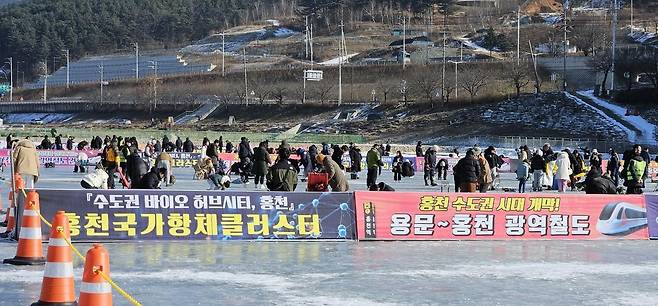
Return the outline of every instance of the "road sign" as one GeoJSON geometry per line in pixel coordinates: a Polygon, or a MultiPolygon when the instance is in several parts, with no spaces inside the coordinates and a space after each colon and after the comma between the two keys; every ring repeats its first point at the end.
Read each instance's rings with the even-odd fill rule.
{"type": "Polygon", "coordinates": [[[0,84],[0,95],[6,94],[6,93],[10,92],[10,85],[8,84],[0,84]]]}
{"type": "Polygon", "coordinates": [[[309,81],[321,81],[323,78],[323,71],[317,70],[304,70],[304,78],[309,81]]]}

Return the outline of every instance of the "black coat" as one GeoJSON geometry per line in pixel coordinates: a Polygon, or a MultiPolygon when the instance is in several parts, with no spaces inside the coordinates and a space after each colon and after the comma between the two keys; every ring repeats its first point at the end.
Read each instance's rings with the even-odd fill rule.
{"type": "Polygon", "coordinates": [[[538,155],[534,155],[531,159],[530,161],[531,163],[531,171],[545,171],[546,166],[546,162],[542,156],[538,155]]]}
{"type": "Polygon", "coordinates": [[[127,159],[126,176],[130,178],[131,184],[132,189],[138,189],[141,182],[142,177],[147,173],[149,168],[145,161],[136,153],[131,155],[127,159]]]}
{"type": "Polygon", "coordinates": [[[429,170],[435,168],[437,164],[437,156],[435,151],[433,150],[428,150],[425,155],[424,158],[425,166],[425,170],[429,170]]]}
{"type": "Polygon", "coordinates": [[[252,151],[250,147],[248,142],[247,142],[244,141],[239,144],[238,153],[239,158],[242,159],[248,157],[252,157],[252,151]]]}
{"type": "Polygon", "coordinates": [[[477,183],[480,176],[480,166],[478,160],[471,156],[466,156],[460,160],[455,167],[455,171],[456,171],[459,178],[460,183],[477,183]]]}
{"type": "Polygon", "coordinates": [[[186,140],[183,144],[183,151],[186,152],[190,153],[194,151],[194,145],[191,140],[186,140]]]}
{"type": "Polygon", "coordinates": [[[362,157],[361,153],[357,150],[353,148],[349,152],[350,159],[351,161],[351,165],[350,167],[352,172],[359,172],[362,170],[361,167],[361,163],[362,157]]]}
{"type": "Polygon", "coordinates": [[[139,188],[142,189],[160,189],[159,187],[160,183],[160,179],[158,175],[155,171],[151,171],[142,177],[141,182],[139,188]]]}

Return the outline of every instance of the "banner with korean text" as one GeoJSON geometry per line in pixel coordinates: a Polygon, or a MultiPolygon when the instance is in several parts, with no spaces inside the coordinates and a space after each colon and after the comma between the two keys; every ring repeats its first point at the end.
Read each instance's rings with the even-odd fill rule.
{"type": "Polygon", "coordinates": [[[648,239],[646,202],[643,196],[574,195],[566,194],[492,194],[356,192],[355,196],[357,220],[357,236],[359,240],[496,240],[521,239],[648,239]]]}
{"type": "Polygon", "coordinates": [[[658,239],[658,194],[649,194],[651,195],[646,195],[647,215],[649,231],[649,237],[652,239],[658,239]]]}
{"type": "MultiPolygon", "coordinates": [[[[355,239],[353,194],[349,193],[298,193],[187,191],[141,190],[39,190],[41,210],[46,218],[51,219],[58,210],[64,210],[69,216],[73,240],[91,241],[114,240],[246,240],[269,239],[355,239]]],[[[43,234],[47,237],[49,229],[42,226],[43,234]]]]}

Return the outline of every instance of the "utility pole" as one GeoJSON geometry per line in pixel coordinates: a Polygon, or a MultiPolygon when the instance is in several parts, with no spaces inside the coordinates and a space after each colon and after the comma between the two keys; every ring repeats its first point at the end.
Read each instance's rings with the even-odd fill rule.
{"type": "Polygon", "coordinates": [[[339,78],[338,99],[338,105],[339,107],[342,103],[342,67],[343,57],[345,56],[344,51],[345,46],[343,45],[345,44],[344,37],[344,25],[342,20],[341,19],[341,23],[339,26],[341,30],[341,37],[339,45],[339,78]]]}
{"type": "Polygon", "coordinates": [[[305,16],[305,36],[304,40],[305,46],[305,58],[309,58],[309,41],[310,43],[309,36],[309,31],[308,16],[305,16]]]}
{"type": "Polygon", "coordinates": [[[48,67],[47,58],[44,63],[44,84],[43,97],[43,101],[46,102],[47,102],[47,87],[48,71],[48,67]]]}
{"type": "Polygon", "coordinates": [[[154,69],[154,74],[153,89],[154,97],[153,104],[153,108],[154,110],[157,109],[157,102],[158,98],[157,93],[158,71],[158,61],[150,61],[151,65],[150,68],[154,69]]]}
{"type": "Polygon", "coordinates": [[[103,102],[103,96],[104,78],[104,63],[100,63],[102,64],[98,66],[99,70],[100,78],[100,103],[102,106],[103,102]]]}
{"type": "Polygon", "coordinates": [[[563,33],[564,36],[563,41],[563,91],[567,91],[567,77],[566,73],[567,59],[567,20],[568,0],[565,0],[563,7],[563,28],[564,26],[563,33]]]}
{"type": "Polygon", "coordinates": [[[225,32],[223,32],[221,33],[222,39],[222,77],[225,77],[225,32]]]}
{"type": "Polygon", "coordinates": [[[406,69],[406,17],[403,10],[403,51],[402,53],[403,71],[406,69]]]}
{"type": "Polygon", "coordinates": [[[61,51],[64,52],[64,53],[66,57],[66,85],[67,91],[70,87],[70,50],[68,49],[66,49],[61,51]]]}
{"type": "Polygon", "coordinates": [[[520,5],[517,9],[517,66],[521,65],[520,64],[520,5]]]}
{"type": "Polygon", "coordinates": [[[446,99],[445,94],[445,84],[446,66],[447,62],[446,61],[446,36],[447,26],[446,22],[447,18],[447,13],[444,8],[443,13],[443,54],[442,75],[442,85],[441,98],[443,103],[445,103],[446,99]]]}
{"type": "Polygon", "coordinates": [[[617,19],[617,15],[618,5],[617,0],[613,0],[613,11],[612,34],[612,45],[611,56],[612,60],[611,67],[611,81],[610,90],[613,91],[615,90],[615,73],[616,45],[616,41],[617,19]]]}
{"type": "Polygon", "coordinates": [[[13,80],[13,57],[9,57],[8,61],[10,68],[10,102],[13,102],[13,89],[14,85],[13,80]]]}
{"type": "Polygon", "coordinates": [[[310,56],[311,68],[313,68],[314,63],[314,59],[313,40],[313,23],[310,23],[309,27],[310,27],[309,45],[310,51],[310,56]]]}
{"type": "Polygon", "coordinates": [[[245,105],[248,105],[248,88],[247,75],[246,56],[246,50],[247,49],[243,48],[243,59],[244,77],[245,95],[245,105]]]}
{"type": "Polygon", "coordinates": [[[135,80],[137,81],[139,78],[139,47],[138,42],[133,43],[133,44],[135,48],[135,61],[136,59],[135,66],[135,80]]]}

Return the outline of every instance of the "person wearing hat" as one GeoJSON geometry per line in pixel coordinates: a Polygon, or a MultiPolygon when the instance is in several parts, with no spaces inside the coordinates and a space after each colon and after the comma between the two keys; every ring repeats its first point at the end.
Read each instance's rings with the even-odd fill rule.
{"type": "Polygon", "coordinates": [[[471,193],[476,191],[478,182],[481,172],[479,163],[477,158],[473,149],[471,149],[466,152],[466,156],[458,161],[458,162],[453,169],[455,173],[455,177],[459,179],[456,181],[460,184],[455,188],[462,192],[466,192],[471,193]]]}
{"type": "Polygon", "coordinates": [[[489,164],[486,159],[483,155],[479,147],[475,147],[473,150],[475,156],[478,162],[480,168],[480,172],[478,181],[479,187],[479,191],[482,193],[486,193],[490,188],[493,182],[491,171],[489,164]]]}
{"type": "MultiPolygon", "coordinates": [[[[344,192],[349,191],[349,185],[345,175],[336,162],[329,158],[323,154],[319,154],[317,157],[318,164],[322,165],[323,169],[328,175],[328,180],[329,184],[334,192],[344,192]]],[[[373,171],[377,171],[376,166],[373,171]]],[[[369,174],[372,169],[369,168],[369,174]]]]}
{"type": "Polygon", "coordinates": [[[615,186],[619,186],[620,169],[621,163],[620,157],[618,153],[617,154],[613,147],[609,149],[610,158],[607,164],[607,168],[606,170],[608,174],[613,181],[615,185],[615,186]]]}
{"type": "Polygon", "coordinates": [[[367,171],[367,185],[368,189],[371,185],[376,184],[378,175],[378,171],[381,162],[381,158],[378,150],[378,146],[376,143],[368,152],[366,157],[367,171]]]}
{"type": "Polygon", "coordinates": [[[80,184],[82,188],[87,189],[108,189],[108,181],[109,175],[105,170],[101,163],[98,163],[94,171],[87,174],[83,177],[80,184]]]}
{"type": "Polygon", "coordinates": [[[437,152],[438,146],[430,146],[427,150],[424,156],[424,178],[425,186],[429,186],[428,179],[432,186],[438,186],[434,181],[435,170],[437,163],[437,158],[436,154],[437,152]]]}
{"type": "Polygon", "coordinates": [[[591,166],[599,168],[601,167],[602,163],[601,155],[599,153],[597,149],[593,149],[591,152],[590,160],[589,161],[591,166]]]}
{"type": "Polygon", "coordinates": [[[281,191],[290,192],[295,191],[298,181],[298,174],[294,166],[290,163],[289,158],[291,154],[290,148],[281,146],[279,149],[277,161],[269,170],[267,174],[267,187],[271,191],[281,191]]]}
{"type": "Polygon", "coordinates": [[[544,175],[544,171],[546,168],[546,160],[542,156],[541,150],[537,149],[534,153],[530,161],[530,171],[533,175],[532,190],[535,191],[542,191],[542,179],[544,175]]]}

